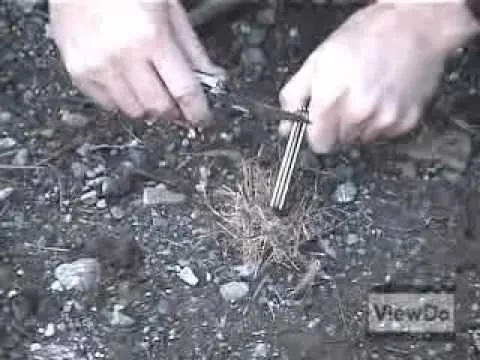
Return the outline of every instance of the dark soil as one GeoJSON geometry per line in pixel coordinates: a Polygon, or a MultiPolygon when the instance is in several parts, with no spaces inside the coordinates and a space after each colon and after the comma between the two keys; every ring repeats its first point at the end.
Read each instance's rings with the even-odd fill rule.
{"type": "MultiPolygon", "coordinates": [[[[248,158],[260,151],[271,155],[265,166],[276,166],[284,144],[276,137],[275,120],[233,113],[219,115],[222,126],[212,133],[191,140],[184,131],[169,125],[149,126],[101,111],[72,89],[52,42],[45,37],[46,11],[40,4],[27,14],[14,5],[1,3],[0,8],[0,140],[10,138],[16,142],[0,148],[0,189],[13,188],[13,193],[0,199],[0,357],[7,359],[249,359],[479,359],[470,331],[480,326],[479,212],[480,163],[477,128],[479,51],[474,43],[451,59],[435,103],[418,132],[405,139],[363,148],[353,148],[318,159],[303,152],[295,194],[314,197],[319,209],[311,223],[315,237],[300,248],[324,252],[322,274],[295,300],[289,296],[306,270],[273,264],[247,280],[249,295],[232,304],[223,299],[218,287],[226,282],[241,280],[234,267],[242,263],[239,249],[230,247],[228,237],[212,231],[209,225],[214,218],[196,187],[201,178],[201,167],[210,168],[209,190],[225,185],[234,186],[239,179],[238,156],[248,158]],[[367,335],[367,295],[373,285],[388,282],[407,284],[456,285],[456,338],[374,337],[367,335]],[[97,258],[101,266],[101,280],[97,287],[86,292],[53,290],[57,265],[87,257],[97,258]],[[184,194],[188,200],[174,204],[145,205],[142,200],[143,188],[163,182],[172,191],[184,194]],[[359,191],[354,202],[342,205],[331,197],[336,188],[349,179],[359,191]],[[60,110],[81,114],[89,122],[80,128],[60,121],[60,110]],[[99,195],[102,182],[87,184],[103,176],[121,180],[109,196],[99,195]],[[194,287],[183,282],[178,274],[181,268],[190,268],[199,280],[194,287]],[[118,323],[111,320],[115,305],[121,305],[124,316],[118,323]],[[129,161],[137,171],[125,177],[124,161],[129,161]],[[90,199],[80,197],[92,189],[98,190],[90,199]]],[[[260,78],[249,82],[238,63],[237,43],[230,22],[252,18],[253,9],[233,13],[199,30],[213,58],[235,74],[239,91],[275,104],[278,89],[314,47],[354,9],[350,8],[305,5],[287,7],[270,30],[265,45],[268,63],[260,78]],[[288,45],[287,31],[290,26],[299,26],[300,46],[288,45]]]]}

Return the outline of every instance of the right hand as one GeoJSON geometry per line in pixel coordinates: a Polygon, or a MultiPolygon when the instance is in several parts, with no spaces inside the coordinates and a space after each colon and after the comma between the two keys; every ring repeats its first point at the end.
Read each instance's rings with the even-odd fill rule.
{"type": "MultiPolygon", "coordinates": [[[[355,13],[312,52],[298,72],[294,74],[280,92],[280,102],[285,110],[296,111],[309,101],[309,117],[311,124],[307,127],[308,139],[311,149],[318,154],[332,152],[338,145],[358,142],[369,143],[381,139],[389,139],[405,134],[414,128],[437,87],[447,58],[453,50],[479,31],[479,26],[459,0],[450,0],[437,3],[386,0],[369,6],[355,13]]],[[[281,135],[287,135],[291,127],[290,122],[282,122],[279,129],[281,135]]]]}
{"type": "Polygon", "coordinates": [[[189,22],[187,13],[178,0],[159,0],[151,3],[140,0],[118,1],[110,0],[50,0],[51,27],[53,36],[74,85],[105,108],[111,110],[118,109],[134,119],[148,114],[166,118],[184,126],[205,127],[211,123],[212,117],[206,97],[200,84],[194,74],[193,69],[220,75],[224,75],[224,70],[212,63],[189,22]]]}

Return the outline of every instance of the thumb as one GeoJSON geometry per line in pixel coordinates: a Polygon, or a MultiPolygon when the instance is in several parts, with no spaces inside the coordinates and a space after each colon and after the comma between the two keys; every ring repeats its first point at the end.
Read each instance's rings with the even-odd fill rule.
{"type": "MultiPolygon", "coordinates": [[[[308,102],[310,100],[312,84],[312,78],[314,74],[315,67],[314,58],[314,54],[311,54],[306,60],[300,69],[295,73],[281,90],[279,94],[279,102],[282,109],[291,112],[296,112],[301,110],[308,102]]],[[[280,136],[284,137],[288,136],[292,126],[292,122],[288,120],[282,120],[278,129],[280,136]]]]}

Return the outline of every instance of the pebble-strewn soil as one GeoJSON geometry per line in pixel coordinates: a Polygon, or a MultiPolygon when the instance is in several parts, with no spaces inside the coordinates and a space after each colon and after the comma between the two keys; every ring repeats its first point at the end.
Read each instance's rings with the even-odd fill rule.
{"type": "MultiPolygon", "coordinates": [[[[480,325],[479,213],[480,158],[478,151],[478,74],[480,55],[475,45],[458,51],[449,64],[435,106],[426,114],[423,127],[409,138],[366,148],[355,148],[320,159],[303,150],[295,189],[316,205],[308,225],[313,239],[299,245],[305,259],[316,260],[320,267],[314,280],[299,296],[290,296],[303,277],[307,268],[275,265],[257,267],[245,262],[226,234],[211,229],[214,214],[205,204],[203,190],[210,193],[240,181],[239,159],[267,153],[277,158],[284,145],[276,136],[275,120],[240,111],[219,114],[221,127],[216,133],[197,138],[168,125],[147,126],[101,111],[71,88],[53,43],[46,36],[48,16],[42,1],[30,10],[2,1],[0,17],[0,359],[248,359],[479,359],[472,330],[480,325]],[[428,339],[367,336],[367,294],[373,285],[387,282],[435,285],[456,284],[456,338],[428,339]]],[[[274,104],[277,90],[311,50],[353,10],[348,8],[313,5],[297,1],[272,18],[272,13],[249,9],[220,18],[199,30],[213,58],[233,74],[239,91],[274,104]]]]}

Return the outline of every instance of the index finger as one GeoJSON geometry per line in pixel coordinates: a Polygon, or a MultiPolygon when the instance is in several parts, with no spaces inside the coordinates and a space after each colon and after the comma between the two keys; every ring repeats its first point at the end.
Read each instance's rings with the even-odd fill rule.
{"type": "Polygon", "coordinates": [[[202,87],[195,75],[188,60],[180,47],[170,26],[168,15],[168,3],[162,3],[165,7],[164,11],[159,11],[157,16],[160,16],[159,23],[162,27],[159,31],[159,37],[157,41],[157,48],[153,50],[152,61],[154,66],[164,82],[172,97],[177,103],[187,122],[199,126],[204,126],[209,125],[212,121],[212,117],[207,99],[202,87]]]}

